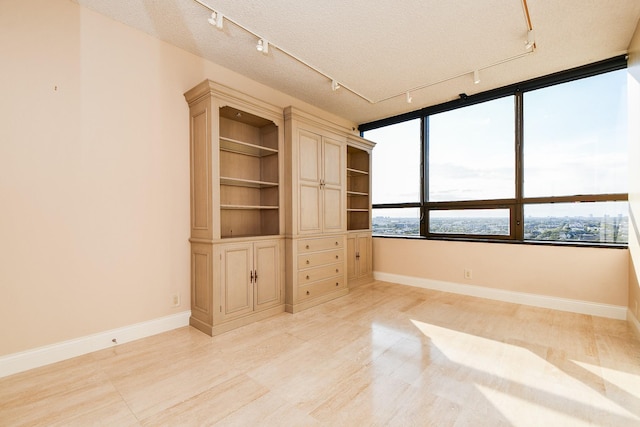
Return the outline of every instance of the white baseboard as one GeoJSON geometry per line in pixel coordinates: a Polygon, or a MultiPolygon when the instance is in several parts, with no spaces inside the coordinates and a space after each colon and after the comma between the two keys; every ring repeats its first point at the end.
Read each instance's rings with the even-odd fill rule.
{"type": "Polygon", "coordinates": [[[374,279],[378,280],[422,288],[471,296],[538,307],[590,315],[621,320],[627,319],[627,307],[562,298],[497,289],[435,280],[380,272],[374,272],[374,279]]]}
{"type": "Polygon", "coordinates": [[[189,325],[190,310],[179,313],[131,325],[70,340],[0,357],[0,378],[31,369],[82,355],[178,328],[189,325]]]}

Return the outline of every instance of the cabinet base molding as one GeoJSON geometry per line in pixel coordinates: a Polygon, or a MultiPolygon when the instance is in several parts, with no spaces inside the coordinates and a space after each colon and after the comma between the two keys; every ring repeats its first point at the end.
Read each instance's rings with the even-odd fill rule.
{"type": "Polygon", "coordinates": [[[284,312],[286,307],[283,304],[275,307],[232,320],[213,326],[203,322],[191,316],[188,323],[193,327],[210,336],[215,336],[249,324],[254,322],[259,321],[284,312]]]}
{"type": "Polygon", "coordinates": [[[349,289],[343,289],[338,291],[323,295],[313,299],[304,301],[297,304],[286,304],[285,312],[292,313],[296,313],[321,304],[328,301],[347,295],[349,293],[349,289]]]}

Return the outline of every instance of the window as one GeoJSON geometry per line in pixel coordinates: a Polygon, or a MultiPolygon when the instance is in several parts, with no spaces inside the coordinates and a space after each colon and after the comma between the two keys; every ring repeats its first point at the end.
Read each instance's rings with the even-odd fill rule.
{"type": "Polygon", "coordinates": [[[451,201],[497,199],[511,198],[515,197],[515,190],[514,97],[510,96],[463,108],[452,110],[428,116],[429,157],[428,178],[428,201],[451,201]]]}
{"type": "Polygon", "coordinates": [[[373,156],[373,235],[413,236],[513,241],[564,242],[598,244],[627,244],[628,231],[626,85],[626,58],[618,57],[607,61],[480,94],[377,122],[361,125],[363,136],[378,143],[373,156]]]}

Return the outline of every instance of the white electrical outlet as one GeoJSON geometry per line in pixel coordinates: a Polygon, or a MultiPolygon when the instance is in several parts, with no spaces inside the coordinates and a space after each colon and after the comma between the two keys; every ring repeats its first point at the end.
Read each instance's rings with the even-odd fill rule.
{"type": "Polygon", "coordinates": [[[464,271],[464,278],[467,279],[472,279],[472,270],[468,268],[465,268],[464,271]]]}
{"type": "Polygon", "coordinates": [[[173,307],[177,307],[180,306],[181,301],[180,300],[180,294],[178,293],[174,293],[172,296],[172,303],[173,307]]]}

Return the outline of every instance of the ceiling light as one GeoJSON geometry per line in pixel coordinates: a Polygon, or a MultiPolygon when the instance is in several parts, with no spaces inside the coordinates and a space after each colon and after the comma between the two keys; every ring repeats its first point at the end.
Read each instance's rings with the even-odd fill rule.
{"type": "Polygon", "coordinates": [[[412,103],[412,97],[410,93],[410,92],[407,91],[406,94],[406,102],[408,103],[412,103]]]}
{"type": "Polygon", "coordinates": [[[480,77],[479,70],[474,70],[473,75],[474,84],[479,84],[480,82],[480,77]]]}
{"type": "Polygon", "coordinates": [[[527,36],[527,41],[525,44],[525,49],[528,50],[535,46],[535,34],[533,29],[532,29],[528,31],[527,36]]]}
{"type": "Polygon", "coordinates": [[[338,90],[341,86],[340,85],[336,80],[332,80],[332,86],[331,84],[332,90],[333,91],[334,91],[338,90]]]}
{"type": "Polygon", "coordinates": [[[211,16],[208,20],[209,23],[219,29],[223,29],[223,15],[214,11],[215,12],[212,12],[211,16]]]}
{"type": "Polygon", "coordinates": [[[269,46],[269,42],[263,39],[260,39],[257,44],[256,47],[256,49],[264,54],[268,54],[269,46]]]}

